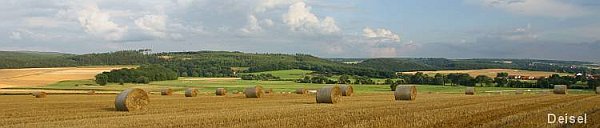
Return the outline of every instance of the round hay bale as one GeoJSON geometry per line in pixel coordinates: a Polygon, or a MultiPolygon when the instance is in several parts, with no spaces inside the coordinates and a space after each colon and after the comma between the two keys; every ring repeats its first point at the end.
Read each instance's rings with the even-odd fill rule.
{"type": "Polygon", "coordinates": [[[297,94],[307,94],[308,93],[308,89],[304,88],[299,88],[294,92],[297,94]]]}
{"type": "Polygon", "coordinates": [[[596,87],[596,92],[595,90],[596,94],[600,94],[600,87],[596,87]]]}
{"type": "Polygon", "coordinates": [[[169,88],[167,89],[165,89],[161,90],[161,95],[172,95],[173,94],[173,90],[169,88]]]}
{"type": "Polygon", "coordinates": [[[47,97],[47,93],[43,91],[37,91],[39,92],[34,92],[31,94],[37,98],[46,98],[47,97]]]}
{"type": "Polygon", "coordinates": [[[264,93],[267,94],[273,93],[273,89],[271,88],[267,89],[266,90],[265,88],[264,93]]]}
{"type": "Polygon", "coordinates": [[[118,94],[115,100],[115,106],[117,111],[132,111],[145,109],[145,106],[147,106],[149,102],[149,98],[147,92],[141,89],[137,88],[129,88],[131,89],[127,89],[122,92],[118,94]]]}
{"type": "Polygon", "coordinates": [[[95,90],[91,90],[87,92],[87,95],[95,95],[96,94],[95,90]]]}
{"type": "Polygon", "coordinates": [[[218,96],[222,96],[226,95],[227,91],[225,88],[217,88],[216,91],[216,95],[218,96]]]}
{"type": "Polygon", "coordinates": [[[353,94],[353,87],[350,85],[341,85],[340,87],[342,94],[342,96],[352,96],[353,94]]]}
{"type": "Polygon", "coordinates": [[[317,91],[316,99],[317,103],[329,103],[333,104],[337,103],[341,101],[341,92],[342,94],[340,87],[337,85],[333,85],[335,86],[326,86],[322,88],[317,91]]]}
{"type": "Polygon", "coordinates": [[[262,97],[264,93],[263,88],[262,86],[256,86],[254,87],[249,87],[244,90],[244,94],[246,95],[246,98],[258,98],[262,97]]]}
{"type": "Polygon", "coordinates": [[[198,90],[194,88],[187,88],[185,92],[185,97],[196,97],[198,94],[198,90]]]}
{"type": "Polygon", "coordinates": [[[417,91],[416,86],[412,85],[400,85],[395,89],[396,91],[394,92],[395,100],[415,100],[417,93],[417,91]]]}
{"type": "Polygon", "coordinates": [[[524,93],[524,91],[520,89],[517,89],[515,92],[515,94],[519,95],[524,93]]]}
{"type": "Polygon", "coordinates": [[[467,87],[465,91],[465,94],[468,95],[475,95],[475,90],[476,92],[475,87],[467,87]]]}
{"type": "Polygon", "coordinates": [[[567,94],[567,90],[568,90],[566,85],[555,85],[554,88],[553,93],[556,94],[567,94]]]}

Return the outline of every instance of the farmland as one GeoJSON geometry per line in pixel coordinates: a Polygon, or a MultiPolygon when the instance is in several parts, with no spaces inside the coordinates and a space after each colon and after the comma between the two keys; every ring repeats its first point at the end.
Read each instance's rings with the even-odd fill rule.
{"type": "Polygon", "coordinates": [[[97,66],[95,67],[73,67],[51,68],[36,68],[14,69],[0,69],[0,74],[2,74],[0,77],[0,88],[5,87],[33,86],[41,86],[50,84],[61,81],[70,80],[93,79],[96,74],[114,69],[119,69],[125,67],[134,67],[132,66],[97,66]]]}
{"type": "MultiPolygon", "coordinates": [[[[110,83],[104,86],[97,85],[92,78],[97,73],[122,67],[114,66],[112,67],[78,67],[56,68],[12,69],[0,70],[2,82],[13,82],[3,86],[0,94],[7,92],[19,92],[44,91],[49,92],[48,98],[35,98],[30,95],[0,95],[0,127],[66,127],[70,126],[85,127],[511,127],[562,127],[557,124],[547,124],[547,114],[551,113],[559,115],[566,113],[576,116],[586,114],[588,124],[576,124],[571,127],[599,127],[600,113],[600,97],[586,89],[569,89],[569,95],[552,95],[550,89],[530,88],[521,88],[526,94],[514,95],[516,88],[498,87],[476,87],[476,95],[464,95],[465,86],[416,85],[418,94],[415,101],[395,101],[389,85],[353,85],[356,95],[342,98],[342,102],[335,104],[316,104],[315,94],[292,94],[296,88],[307,88],[313,91],[327,84],[298,83],[289,80],[301,78],[313,72],[309,70],[285,70],[257,72],[253,74],[268,73],[286,80],[267,81],[255,80],[244,80],[232,77],[213,78],[209,77],[181,77],[177,80],[154,81],[147,84],[133,83],[110,83]],[[117,112],[114,105],[116,93],[128,88],[140,88],[151,91],[149,105],[146,110],[129,112],[117,112]],[[269,89],[273,89],[273,93],[257,99],[249,99],[240,93],[244,88],[259,85],[269,89]],[[185,88],[197,88],[200,92],[198,97],[187,98],[182,95],[185,88]],[[173,96],[161,96],[156,92],[167,87],[176,91],[173,96]],[[215,88],[225,88],[229,93],[225,96],[215,96],[215,88]],[[95,90],[98,95],[83,95],[89,90],[95,90]]],[[[511,72],[507,69],[498,70],[473,70],[468,73],[508,72],[512,74],[525,73],[546,75],[551,72],[518,71],[511,72]]],[[[337,79],[340,75],[333,75],[329,79],[337,79]]],[[[376,82],[384,79],[374,79],[376,82]]]]}
{"type": "Polygon", "coordinates": [[[504,72],[508,73],[510,75],[532,76],[537,77],[547,77],[553,74],[559,74],[562,76],[567,75],[571,75],[573,74],[563,73],[550,72],[540,71],[529,71],[525,70],[507,69],[481,69],[477,70],[449,70],[429,71],[420,71],[406,72],[402,72],[400,73],[413,74],[417,72],[422,72],[431,76],[435,75],[437,73],[445,74],[454,73],[466,73],[470,75],[471,76],[485,75],[491,77],[495,77],[497,73],[504,72]]]}
{"type": "Polygon", "coordinates": [[[229,94],[224,97],[212,96],[215,94],[203,94],[197,97],[187,98],[180,94],[170,96],[150,95],[151,100],[148,110],[131,112],[117,112],[113,106],[115,95],[52,95],[42,99],[36,99],[30,96],[0,96],[1,115],[0,120],[0,127],[62,127],[66,126],[89,127],[303,127],[307,126],[314,127],[546,127],[559,125],[547,125],[546,120],[548,113],[578,115],[586,112],[588,124],[584,125],[575,125],[575,127],[598,127],[600,118],[600,97],[593,95],[563,95],[541,94],[509,95],[480,95],[470,96],[451,94],[418,94],[416,101],[394,101],[391,92],[372,94],[359,94],[352,97],[344,97],[342,102],[338,104],[316,104],[312,95],[283,94],[271,94],[259,99],[246,99],[240,94],[229,94]]]}

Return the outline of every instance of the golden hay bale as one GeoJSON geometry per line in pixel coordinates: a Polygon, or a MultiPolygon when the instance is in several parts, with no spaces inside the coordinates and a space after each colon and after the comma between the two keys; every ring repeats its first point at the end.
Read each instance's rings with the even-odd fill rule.
{"type": "Polygon", "coordinates": [[[185,97],[196,97],[198,94],[198,90],[194,88],[187,88],[185,92],[185,97]]]}
{"type": "Polygon", "coordinates": [[[299,88],[294,92],[297,94],[307,94],[308,93],[308,89],[304,88],[299,88]]]}
{"type": "Polygon", "coordinates": [[[95,95],[96,94],[95,90],[91,90],[87,92],[87,95],[95,95]]]}
{"type": "Polygon", "coordinates": [[[517,89],[515,92],[515,94],[519,95],[524,93],[525,92],[521,89],[517,89]]]}
{"type": "Polygon", "coordinates": [[[341,85],[340,87],[342,94],[342,96],[352,96],[353,94],[353,87],[350,85],[341,85]]]}
{"type": "Polygon", "coordinates": [[[165,89],[161,90],[161,95],[172,95],[173,94],[173,90],[169,88],[167,89],[165,89]]]}
{"type": "Polygon", "coordinates": [[[244,94],[246,95],[246,98],[258,98],[262,97],[264,93],[263,88],[262,86],[256,86],[254,87],[249,87],[244,90],[244,94]]]}
{"type": "Polygon", "coordinates": [[[555,85],[554,88],[553,93],[556,94],[567,94],[567,90],[568,90],[566,85],[555,85]]]}
{"type": "Polygon", "coordinates": [[[34,92],[31,94],[37,98],[43,98],[47,97],[47,93],[43,91],[37,91],[39,92],[34,92]]]}
{"type": "Polygon", "coordinates": [[[396,91],[394,92],[395,100],[415,100],[417,93],[417,91],[416,86],[412,85],[400,85],[395,89],[396,91]]]}
{"type": "Polygon", "coordinates": [[[266,90],[265,88],[264,93],[268,94],[273,93],[273,89],[271,88],[267,89],[266,90]]]}
{"type": "Polygon", "coordinates": [[[475,87],[467,87],[465,91],[465,94],[468,95],[475,95],[475,90],[476,92],[475,87]]]}
{"type": "Polygon", "coordinates": [[[596,92],[595,90],[596,94],[600,94],[600,87],[596,87],[596,92]]]}
{"type": "Polygon", "coordinates": [[[225,88],[217,88],[216,91],[216,95],[218,96],[222,96],[226,95],[227,91],[225,88]]]}
{"type": "Polygon", "coordinates": [[[145,106],[147,106],[149,102],[149,98],[147,92],[141,89],[137,88],[131,88],[123,91],[124,92],[119,93],[115,100],[115,106],[118,112],[119,111],[133,111],[138,110],[145,109],[145,106]]]}
{"type": "Polygon", "coordinates": [[[341,92],[342,94],[340,87],[337,85],[333,85],[335,86],[326,86],[322,88],[317,91],[316,99],[317,103],[331,103],[333,104],[337,103],[341,101],[341,92]]]}

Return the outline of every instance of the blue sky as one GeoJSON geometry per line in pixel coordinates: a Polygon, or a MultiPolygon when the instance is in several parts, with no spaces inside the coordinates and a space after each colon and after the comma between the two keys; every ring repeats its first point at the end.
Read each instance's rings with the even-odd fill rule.
{"type": "Polygon", "coordinates": [[[32,51],[46,51],[72,53],[86,53],[148,48],[152,49],[156,52],[174,51],[219,50],[268,53],[304,53],[324,57],[433,57],[456,58],[519,58],[600,61],[600,2],[593,0],[449,0],[445,1],[433,0],[330,0],[326,1],[314,0],[211,0],[104,0],[100,1],[88,0],[81,1],[51,0],[42,1],[34,0],[5,0],[0,2],[0,39],[0,50],[11,51],[25,50],[32,51]]]}

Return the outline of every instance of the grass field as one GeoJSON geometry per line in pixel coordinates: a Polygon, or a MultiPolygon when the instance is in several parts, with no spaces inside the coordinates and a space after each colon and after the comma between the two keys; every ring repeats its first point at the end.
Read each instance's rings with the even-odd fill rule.
{"type": "Polygon", "coordinates": [[[409,74],[413,74],[417,72],[422,72],[431,76],[435,75],[437,73],[445,74],[454,73],[465,73],[469,74],[474,77],[478,75],[485,75],[491,77],[496,77],[497,73],[504,72],[508,73],[510,75],[532,76],[539,77],[547,77],[553,74],[559,74],[562,76],[567,75],[571,75],[573,74],[561,73],[550,72],[536,71],[519,70],[511,69],[481,69],[479,70],[450,70],[430,71],[425,71],[405,72],[401,72],[404,73],[409,74]]]}
{"type": "Polygon", "coordinates": [[[255,127],[566,127],[555,124],[547,124],[547,113],[553,113],[559,115],[566,113],[573,115],[587,114],[587,124],[572,125],[568,127],[600,127],[600,96],[592,95],[563,95],[541,94],[509,95],[481,95],[469,96],[453,94],[418,94],[416,101],[394,101],[392,92],[371,94],[360,94],[350,97],[346,97],[338,104],[316,104],[314,95],[280,94],[271,94],[259,99],[247,99],[241,95],[229,95],[222,97],[204,94],[198,97],[186,98],[182,95],[178,94],[171,96],[150,95],[150,103],[147,110],[132,112],[121,112],[115,111],[114,104],[115,95],[50,95],[46,98],[38,99],[28,96],[0,96],[0,127],[238,127],[242,128],[255,127]]]}
{"type": "Polygon", "coordinates": [[[269,71],[264,72],[250,73],[240,73],[243,74],[272,74],[272,75],[280,77],[282,79],[298,79],[302,78],[306,75],[308,75],[314,71],[306,70],[294,69],[292,70],[287,70],[269,71]]]}
{"type": "MultiPolygon", "coordinates": [[[[306,70],[294,69],[292,70],[285,70],[271,71],[252,73],[241,73],[244,74],[271,74],[275,76],[277,76],[284,80],[292,80],[304,78],[304,76],[311,75],[309,74],[315,71],[306,70]]],[[[378,78],[373,78],[371,79],[377,83],[384,83],[386,79],[378,78]]],[[[340,75],[334,75],[331,77],[329,77],[329,79],[338,81],[337,80],[339,79],[340,75]]],[[[354,81],[355,79],[351,77],[350,80],[354,81]]],[[[394,81],[399,79],[393,79],[394,81]]]]}

